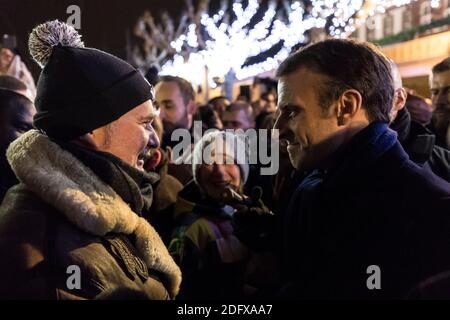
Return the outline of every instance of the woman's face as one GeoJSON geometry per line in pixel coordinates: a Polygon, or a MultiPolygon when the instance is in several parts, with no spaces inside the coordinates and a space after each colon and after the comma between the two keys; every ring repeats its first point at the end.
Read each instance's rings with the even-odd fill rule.
{"type": "Polygon", "coordinates": [[[1,48],[0,51],[0,70],[6,72],[8,69],[14,57],[14,54],[10,49],[6,48],[1,48]]]}
{"type": "Polygon", "coordinates": [[[230,159],[226,159],[226,155],[222,155],[215,156],[214,162],[210,164],[202,164],[199,169],[198,176],[198,181],[201,187],[205,192],[209,196],[213,199],[218,201],[222,201],[225,199],[223,193],[229,188],[236,190],[239,188],[241,181],[241,177],[239,167],[230,159]]]}

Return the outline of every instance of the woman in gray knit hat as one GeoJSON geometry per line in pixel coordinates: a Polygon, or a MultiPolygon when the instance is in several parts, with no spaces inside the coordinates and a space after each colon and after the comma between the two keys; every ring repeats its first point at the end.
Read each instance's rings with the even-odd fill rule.
{"type": "Polygon", "coordinates": [[[248,176],[248,159],[246,155],[246,147],[243,139],[233,133],[220,131],[214,131],[204,135],[200,141],[195,145],[192,157],[192,161],[194,180],[187,184],[178,196],[178,200],[175,206],[175,226],[170,244],[169,251],[181,267],[184,278],[180,296],[185,299],[198,298],[215,299],[231,297],[236,298],[242,294],[245,265],[249,254],[247,249],[236,237],[233,233],[232,217],[235,210],[230,204],[233,196],[239,197],[248,176]]]}

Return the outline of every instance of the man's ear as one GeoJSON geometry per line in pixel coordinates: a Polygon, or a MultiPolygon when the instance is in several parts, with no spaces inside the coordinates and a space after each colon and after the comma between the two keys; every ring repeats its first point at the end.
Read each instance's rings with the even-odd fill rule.
{"type": "Polygon", "coordinates": [[[406,90],[402,87],[395,90],[394,101],[394,105],[393,107],[396,112],[397,112],[404,108],[405,104],[406,104],[407,94],[406,90]]]}
{"type": "Polygon", "coordinates": [[[346,125],[351,121],[362,108],[362,97],[360,93],[356,90],[350,89],[341,94],[337,102],[337,120],[339,126],[346,125]]]}
{"type": "Polygon", "coordinates": [[[189,102],[187,106],[187,113],[191,115],[195,114],[197,107],[196,103],[194,103],[196,102],[192,100],[190,101],[189,102]]]}
{"type": "Polygon", "coordinates": [[[92,132],[88,133],[87,133],[71,141],[70,142],[88,149],[94,150],[98,150],[97,144],[95,139],[94,138],[94,133],[92,132]]]}

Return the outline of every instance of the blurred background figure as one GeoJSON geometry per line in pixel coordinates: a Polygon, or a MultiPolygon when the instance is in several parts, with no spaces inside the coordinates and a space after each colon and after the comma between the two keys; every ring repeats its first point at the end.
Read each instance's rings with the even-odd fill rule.
{"type": "Polygon", "coordinates": [[[157,86],[156,85],[158,82],[159,81],[158,70],[156,67],[152,66],[147,71],[144,76],[147,81],[153,86],[157,86]]]}
{"type": "Polygon", "coordinates": [[[18,181],[10,167],[10,166],[6,158],[6,151],[10,143],[32,128],[33,117],[36,112],[34,104],[25,96],[15,91],[22,91],[24,84],[19,82],[18,83],[17,87],[10,86],[11,90],[0,88],[0,203],[1,203],[8,189],[18,183],[18,181]]]}
{"type": "Polygon", "coordinates": [[[267,129],[272,128],[275,121],[276,103],[276,99],[275,95],[271,92],[267,92],[262,94],[260,99],[261,105],[261,110],[255,120],[256,128],[258,129],[263,128],[267,129]]]}
{"type": "Polygon", "coordinates": [[[238,162],[239,150],[244,150],[243,140],[231,132],[215,131],[207,134],[197,143],[194,149],[192,165],[194,178],[179,194],[175,210],[176,227],[168,250],[181,267],[183,275],[183,283],[179,297],[184,299],[199,298],[209,299],[230,298],[238,298],[242,295],[245,264],[248,254],[248,250],[236,237],[233,233],[232,215],[235,209],[228,204],[230,192],[241,194],[248,175],[248,164],[238,162]],[[209,158],[204,160],[204,152],[207,148],[211,151],[205,156],[209,158]]]}
{"type": "Polygon", "coordinates": [[[390,114],[390,128],[397,132],[397,137],[399,141],[411,160],[417,164],[425,167],[429,169],[435,174],[450,182],[450,151],[437,145],[435,135],[421,123],[413,120],[407,107],[409,105],[415,113],[415,117],[424,122],[428,122],[432,114],[427,111],[428,106],[423,98],[412,95],[408,103],[407,93],[405,89],[402,85],[402,81],[396,64],[390,60],[392,74],[394,82],[395,96],[390,114]]]}
{"type": "Polygon", "coordinates": [[[187,129],[191,129],[193,115],[196,111],[195,98],[195,93],[191,84],[186,80],[182,78],[173,76],[162,76],[155,88],[156,100],[156,104],[159,109],[160,114],[159,115],[163,123],[164,132],[163,133],[162,146],[163,148],[167,146],[173,147],[177,142],[171,141],[172,132],[178,128],[187,129]]]}
{"type": "Polygon", "coordinates": [[[221,130],[223,129],[223,125],[221,120],[218,114],[213,108],[211,105],[204,105],[199,107],[193,117],[194,122],[195,121],[200,121],[202,122],[202,126],[203,134],[206,130],[211,129],[216,129],[221,130]]]}
{"type": "Polygon", "coordinates": [[[253,116],[251,105],[249,103],[242,101],[236,101],[228,106],[225,110],[222,119],[224,129],[235,129],[233,130],[239,129],[246,130],[255,127],[255,122],[253,116]]]}
{"type": "MultiPolygon", "coordinates": [[[[144,165],[145,171],[158,173],[160,178],[154,188],[155,195],[150,209],[149,216],[145,217],[154,227],[160,235],[166,246],[170,240],[170,234],[173,223],[173,215],[172,215],[179,191],[183,188],[183,185],[173,176],[168,173],[168,169],[170,161],[170,149],[163,149],[159,146],[149,148],[149,152],[144,165]]],[[[162,140],[163,128],[161,118],[157,117],[153,121],[152,125],[159,139],[162,140]]]]}
{"type": "Polygon", "coordinates": [[[429,125],[432,117],[432,108],[430,103],[423,97],[419,95],[415,92],[411,90],[407,90],[407,97],[405,106],[411,116],[411,120],[421,124],[421,125],[425,126],[429,125]]]}
{"type": "Polygon", "coordinates": [[[240,94],[236,99],[236,101],[243,102],[247,102],[247,103],[249,102],[249,98],[248,96],[244,94],[240,94]]]}
{"type": "Polygon", "coordinates": [[[251,106],[253,110],[253,114],[255,118],[257,118],[259,114],[263,111],[263,104],[261,100],[259,99],[254,101],[251,104],[251,106]]]}
{"type": "Polygon", "coordinates": [[[433,112],[431,124],[430,126],[432,130],[436,135],[436,142],[439,146],[450,149],[450,57],[445,59],[433,67],[430,79],[430,87],[432,102],[433,112]]]}
{"type": "MultiPolygon", "coordinates": [[[[196,110],[195,93],[191,84],[186,80],[182,78],[174,76],[162,76],[155,88],[155,103],[159,112],[159,116],[162,121],[163,129],[163,134],[161,142],[162,149],[167,150],[171,154],[170,150],[179,142],[171,140],[172,133],[177,129],[182,129],[191,130],[193,120],[193,116],[196,110]]],[[[191,166],[175,159],[169,158],[168,173],[178,179],[184,185],[192,179],[192,173],[191,166]]],[[[188,155],[181,155],[183,157],[188,155]]]]}
{"type": "Polygon", "coordinates": [[[213,107],[214,111],[216,111],[220,118],[222,119],[223,115],[224,112],[227,106],[230,105],[230,102],[228,98],[224,96],[218,96],[209,100],[208,103],[210,105],[213,107]]]}
{"type": "Polygon", "coordinates": [[[23,95],[26,97],[31,101],[33,101],[33,97],[31,92],[28,88],[25,83],[18,79],[12,76],[6,75],[0,75],[0,88],[11,90],[15,92],[23,95]]]}
{"type": "Polygon", "coordinates": [[[31,74],[25,64],[22,60],[16,49],[17,45],[16,37],[9,35],[3,35],[0,45],[0,75],[9,75],[14,77],[22,81],[27,87],[29,91],[29,95],[33,101],[36,94],[36,88],[34,80],[31,74]]]}
{"type": "Polygon", "coordinates": [[[263,103],[263,110],[266,112],[270,113],[274,113],[276,110],[276,99],[275,95],[271,92],[266,92],[261,95],[261,99],[263,103]]]}

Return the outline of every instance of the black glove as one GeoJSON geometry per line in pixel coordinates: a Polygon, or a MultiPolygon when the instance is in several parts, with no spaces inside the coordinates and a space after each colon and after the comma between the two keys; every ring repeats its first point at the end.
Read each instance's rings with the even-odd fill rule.
{"type": "Polygon", "coordinates": [[[275,216],[271,210],[261,201],[262,191],[260,187],[255,187],[252,191],[252,196],[249,198],[245,196],[243,201],[238,201],[232,205],[236,210],[233,216],[234,233],[242,243],[249,247],[252,250],[257,252],[266,250],[271,247],[272,243],[271,238],[274,232],[275,224],[275,216]]]}

